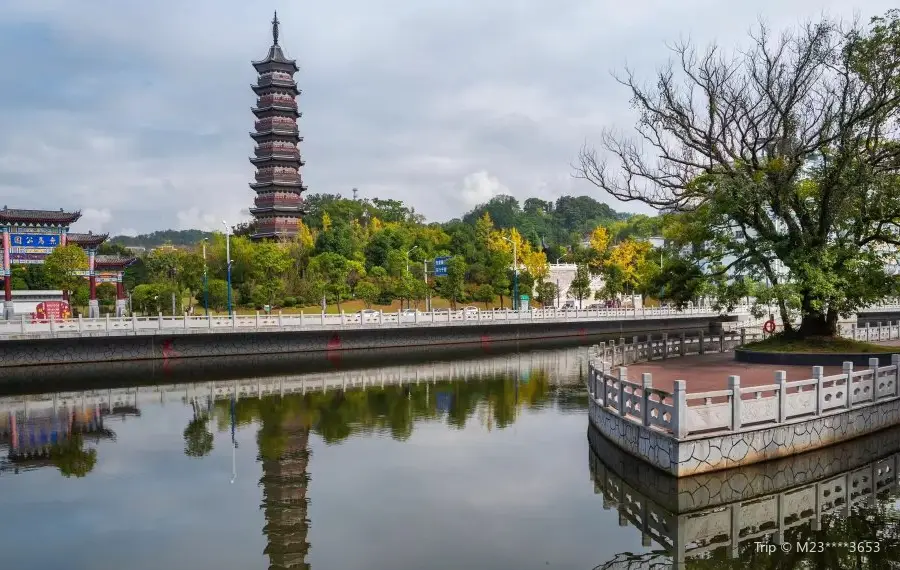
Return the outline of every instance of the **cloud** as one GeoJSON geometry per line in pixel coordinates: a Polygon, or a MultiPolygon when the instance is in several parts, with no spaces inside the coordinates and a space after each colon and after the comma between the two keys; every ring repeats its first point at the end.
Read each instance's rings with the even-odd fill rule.
{"type": "MultiPolygon", "coordinates": [[[[851,17],[854,9],[834,0],[761,1],[722,8],[715,0],[654,1],[611,4],[563,0],[551,3],[527,0],[514,5],[436,0],[424,4],[393,0],[376,3],[352,0],[308,4],[278,0],[265,6],[234,0],[113,4],[108,0],[6,0],[0,16],[0,63],[4,86],[0,97],[0,202],[13,207],[109,210],[112,219],[97,222],[142,232],[198,224],[218,228],[223,217],[233,224],[247,218],[254,194],[247,185],[254,175],[250,162],[254,71],[248,62],[263,57],[270,43],[270,10],[277,8],[282,21],[281,44],[299,62],[305,180],[311,192],[348,194],[356,186],[362,196],[402,199],[430,219],[444,220],[461,215],[473,199],[493,193],[491,178],[521,200],[530,195],[550,199],[564,193],[603,196],[587,184],[570,178],[570,164],[583,140],[595,140],[601,126],[629,128],[634,121],[628,94],[608,73],[627,64],[647,78],[670,57],[663,42],[683,37],[735,46],[760,14],[777,28],[826,13],[851,17]]],[[[861,18],[892,8],[892,1],[871,0],[861,18]]]]}
{"type": "Polygon", "coordinates": [[[464,178],[461,191],[462,202],[466,207],[470,208],[488,201],[493,197],[502,194],[509,194],[509,189],[502,184],[497,177],[491,175],[484,171],[480,171],[468,175],[464,178]]]}

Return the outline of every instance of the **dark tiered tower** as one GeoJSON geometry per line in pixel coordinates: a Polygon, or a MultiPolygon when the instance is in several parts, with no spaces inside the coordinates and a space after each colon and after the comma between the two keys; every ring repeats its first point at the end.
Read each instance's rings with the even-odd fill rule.
{"type": "Polygon", "coordinates": [[[289,238],[297,233],[299,220],[303,214],[301,193],[306,189],[301,178],[300,169],[304,164],[297,146],[303,139],[299,134],[297,119],[302,115],[298,111],[296,99],[300,92],[293,77],[298,70],[296,62],[285,56],[279,43],[279,23],[276,13],[272,23],[273,43],[264,60],[252,62],[259,75],[257,83],[251,87],[257,95],[257,105],[252,110],[257,118],[251,137],[256,141],[255,156],[249,160],[257,167],[255,182],[249,185],[257,193],[251,213],[256,221],[252,239],[289,238]]]}
{"type": "Polygon", "coordinates": [[[268,428],[276,428],[284,436],[283,447],[276,457],[260,457],[262,464],[262,477],[259,484],[263,487],[263,502],[261,507],[264,511],[265,523],[263,531],[267,541],[265,552],[269,559],[269,570],[310,570],[306,559],[309,549],[308,534],[310,522],[307,516],[308,501],[307,496],[307,486],[310,478],[307,471],[310,452],[308,446],[309,428],[301,418],[293,417],[278,420],[279,426],[265,425],[260,434],[268,428]]]}

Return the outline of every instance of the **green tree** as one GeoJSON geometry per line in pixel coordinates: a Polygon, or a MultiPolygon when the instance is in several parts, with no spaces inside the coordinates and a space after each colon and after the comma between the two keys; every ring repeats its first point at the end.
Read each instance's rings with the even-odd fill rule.
{"type": "Polygon", "coordinates": [[[474,289],[472,297],[474,301],[483,303],[486,310],[488,309],[488,304],[494,302],[495,293],[492,286],[488,284],[482,284],[474,289]]]}
{"type": "Polygon", "coordinates": [[[543,281],[537,285],[536,290],[537,300],[541,305],[545,307],[553,305],[557,299],[558,289],[556,284],[548,281],[543,281]]]}
{"type": "Polygon", "coordinates": [[[85,278],[76,272],[88,270],[88,256],[82,248],[76,245],[58,246],[44,259],[44,270],[48,281],[62,290],[67,296],[77,288],[85,278]]]}
{"type": "Polygon", "coordinates": [[[659,210],[679,215],[691,238],[692,258],[707,274],[727,272],[770,283],[787,333],[801,336],[836,335],[838,318],[896,292],[899,278],[886,273],[885,267],[900,241],[900,145],[895,128],[900,116],[900,12],[893,10],[867,27],[842,28],[841,24],[827,18],[785,34],[773,34],[762,26],[740,58],[695,56],[695,47],[686,42],[675,46],[675,59],[682,69],[664,68],[653,81],[645,82],[629,73],[622,81],[630,89],[639,115],[636,127],[639,139],[655,148],[643,153],[634,141],[605,132],[601,142],[610,155],[620,159],[618,172],[591,147],[581,148],[578,174],[619,200],[641,202],[659,210]]]}
{"type": "Polygon", "coordinates": [[[589,298],[591,292],[590,285],[590,275],[587,265],[582,264],[577,266],[576,275],[570,284],[568,292],[568,296],[579,301],[579,308],[582,308],[582,300],[589,298]]]}
{"type": "Polygon", "coordinates": [[[377,301],[381,294],[381,290],[378,285],[371,281],[365,280],[360,282],[356,285],[355,292],[356,296],[364,301],[366,308],[371,308],[372,304],[377,301]]]}
{"type": "Polygon", "coordinates": [[[461,256],[453,256],[447,262],[447,276],[437,277],[437,290],[440,295],[446,299],[450,300],[452,308],[455,310],[458,301],[464,300],[465,286],[466,262],[461,256]]]}
{"type": "Polygon", "coordinates": [[[284,275],[291,267],[292,263],[287,249],[280,244],[272,242],[261,242],[254,245],[253,250],[252,275],[255,287],[260,291],[266,304],[274,305],[277,297],[284,292],[284,275]]]}
{"type": "Polygon", "coordinates": [[[349,295],[350,288],[347,283],[348,277],[351,271],[350,262],[344,257],[334,252],[324,252],[310,259],[308,270],[316,282],[320,283],[325,294],[337,304],[339,312],[341,309],[341,302],[349,295]]]}

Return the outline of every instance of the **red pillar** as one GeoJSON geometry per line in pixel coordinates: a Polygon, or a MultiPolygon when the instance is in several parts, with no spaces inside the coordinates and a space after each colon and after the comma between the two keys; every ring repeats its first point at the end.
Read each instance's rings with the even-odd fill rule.
{"type": "Polygon", "coordinates": [[[122,281],[120,276],[116,283],[117,299],[122,300],[126,299],[123,281],[122,281]]]}
{"type": "Polygon", "coordinates": [[[12,299],[11,279],[11,275],[6,275],[4,278],[4,297],[7,302],[11,301],[12,299]]]}
{"type": "Polygon", "coordinates": [[[97,300],[96,291],[96,278],[94,275],[90,275],[89,279],[90,291],[90,300],[97,300]]]}

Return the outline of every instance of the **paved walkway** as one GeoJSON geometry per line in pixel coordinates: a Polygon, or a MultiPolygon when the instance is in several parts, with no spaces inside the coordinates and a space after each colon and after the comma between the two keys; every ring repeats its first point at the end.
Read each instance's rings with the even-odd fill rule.
{"type": "MultiPolygon", "coordinates": [[[[669,391],[673,389],[674,381],[678,379],[686,380],[688,392],[700,392],[727,389],[729,375],[739,375],[742,386],[774,384],[776,370],[786,370],[788,380],[802,380],[812,378],[812,367],[800,366],[764,365],[735,362],[733,353],[696,355],[628,365],[628,378],[639,382],[642,373],[648,372],[652,374],[653,386],[669,391]]],[[[841,373],[841,367],[825,367],[825,376],[841,373]]]]}

